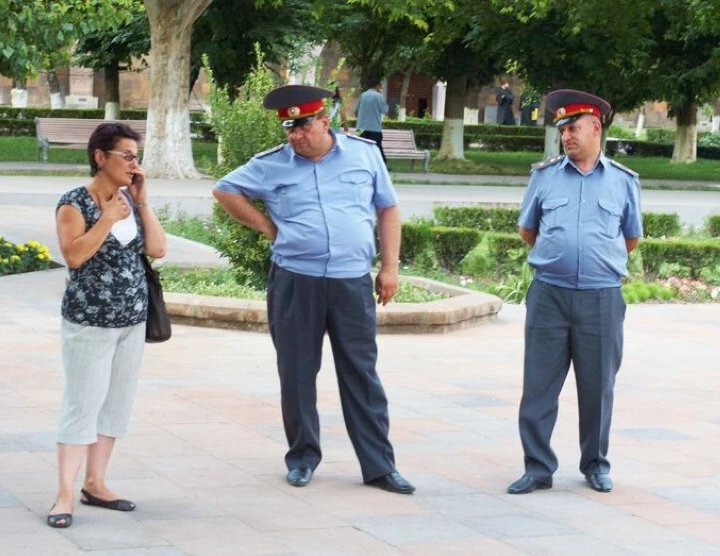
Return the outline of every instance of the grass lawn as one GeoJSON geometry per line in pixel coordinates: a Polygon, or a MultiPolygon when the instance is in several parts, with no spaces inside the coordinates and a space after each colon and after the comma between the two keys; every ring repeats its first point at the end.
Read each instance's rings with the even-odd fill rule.
{"type": "MultiPolygon", "coordinates": [[[[41,160],[37,158],[36,146],[36,139],[32,137],[0,137],[0,162],[37,162],[41,160]]],[[[48,162],[55,163],[88,164],[87,149],[52,147],[49,150],[48,162]]],[[[217,149],[217,144],[213,142],[193,141],[192,145],[194,158],[198,166],[205,167],[211,162],[215,160],[217,149]]]]}
{"type": "MultiPolygon", "coordinates": [[[[431,161],[430,169],[432,172],[467,175],[493,175],[528,176],[531,165],[542,160],[542,153],[532,152],[492,152],[467,149],[465,153],[466,160],[445,162],[431,161]]],[[[699,159],[695,164],[671,164],[668,158],[617,155],[617,160],[640,174],[641,179],[661,179],[685,181],[720,181],[720,160],[699,159]]],[[[38,160],[36,154],[36,139],[32,137],[0,137],[0,162],[34,162],[38,160]]],[[[192,146],[195,163],[199,169],[208,169],[215,163],[217,146],[215,142],[193,141],[192,146]]],[[[49,162],[87,164],[87,155],[84,149],[50,148],[49,162]]],[[[393,172],[416,172],[420,182],[424,174],[421,163],[417,161],[411,171],[411,160],[390,160],[389,164],[393,172]]]]}

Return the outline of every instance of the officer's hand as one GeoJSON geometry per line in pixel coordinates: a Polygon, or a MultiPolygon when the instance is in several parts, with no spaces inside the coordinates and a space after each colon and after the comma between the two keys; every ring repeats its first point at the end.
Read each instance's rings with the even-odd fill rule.
{"type": "Polygon", "coordinates": [[[397,291],[399,283],[399,274],[397,268],[391,269],[381,268],[376,277],[375,284],[375,289],[377,296],[377,300],[379,304],[385,305],[391,301],[397,291]]]}

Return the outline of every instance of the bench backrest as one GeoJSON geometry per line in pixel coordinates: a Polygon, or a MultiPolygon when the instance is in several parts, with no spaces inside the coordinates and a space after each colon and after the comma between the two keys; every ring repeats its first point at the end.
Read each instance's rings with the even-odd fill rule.
{"type": "MultiPolygon", "coordinates": [[[[409,129],[384,129],[382,132],[383,136],[382,143],[384,151],[418,151],[416,144],[413,130],[409,129]]],[[[349,132],[354,134],[358,131],[352,127],[349,132]]]]}
{"type": "Polygon", "coordinates": [[[113,121],[126,124],[135,131],[140,134],[141,138],[138,144],[142,145],[146,134],[146,120],[114,120],[92,119],[58,118],[35,118],[36,128],[36,135],[38,139],[46,139],[48,143],[87,143],[93,131],[102,123],[113,121]]]}

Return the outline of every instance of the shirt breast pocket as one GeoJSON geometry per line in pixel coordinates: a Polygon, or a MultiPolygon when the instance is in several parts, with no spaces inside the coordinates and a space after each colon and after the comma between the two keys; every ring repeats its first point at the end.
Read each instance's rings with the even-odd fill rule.
{"type": "Polygon", "coordinates": [[[366,207],[371,204],[374,192],[374,188],[372,176],[368,171],[352,171],[346,172],[340,175],[340,179],[343,190],[343,197],[347,199],[351,205],[366,207]]]}
{"type": "Polygon", "coordinates": [[[563,228],[563,215],[565,212],[564,207],[567,207],[569,201],[569,197],[557,197],[542,200],[542,219],[549,231],[555,228],[563,228]]]}
{"type": "Polygon", "coordinates": [[[602,220],[601,224],[604,228],[607,235],[613,238],[617,237],[619,232],[621,217],[621,210],[617,205],[609,201],[600,198],[599,203],[601,216],[602,220]]]}

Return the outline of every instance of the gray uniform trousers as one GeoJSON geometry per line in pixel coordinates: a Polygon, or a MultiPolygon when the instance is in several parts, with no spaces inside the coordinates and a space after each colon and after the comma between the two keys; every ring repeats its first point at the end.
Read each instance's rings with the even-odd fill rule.
{"type": "Polygon", "coordinates": [[[388,439],[389,421],[387,400],[375,367],[377,358],[376,333],[376,314],[372,277],[368,274],[359,278],[339,279],[308,276],[288,271],[273,264],[269,276],[267,305],[270,331],[277,353],[277,362],[281,385],[281,402],[284,427],[289,447],[285,459],[288,469],[306,467],[314,470],[321,460],[320,435],[316,390],[316,378],[321,366],[323,340],[326,332],[330,338],[346,427],[360,464],[363,480],[367,482],[396,470],[393,449],[388,439]]]}
{"type": "Polygon", "coordinates": [[[606,473],[611,469],[607,456],[613,404],[613,393],[616,374],[621,364],[623,344],[623,326],[626,306],[620,288],[580,290],[557,287],[534,279],[528,292],[525,331],[524,384],[519,414],[519,429],[525,456],[526,473],[539,479],[549,479],[558,468],[558,460],[549,443],[558,413],[558,399],[572,361],[576,377],[579,417],[579,433],[581,452],[580,471],[585,474],[597,472],[606,473]]]}

